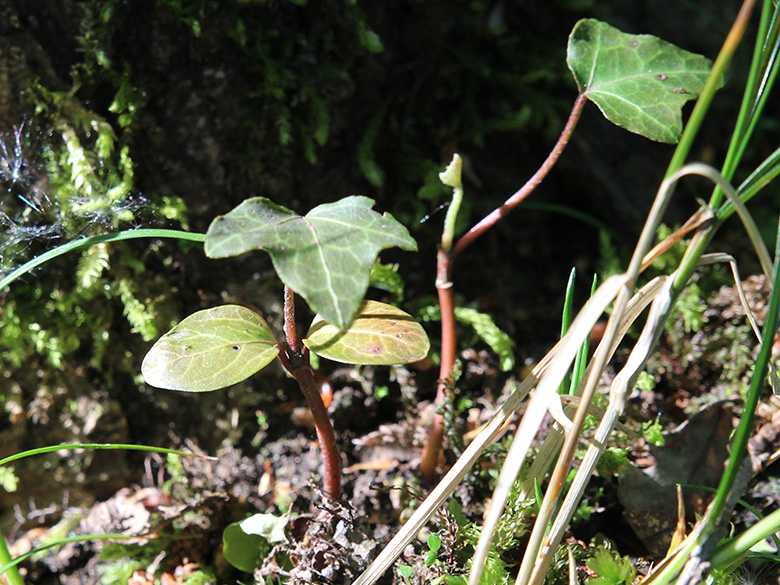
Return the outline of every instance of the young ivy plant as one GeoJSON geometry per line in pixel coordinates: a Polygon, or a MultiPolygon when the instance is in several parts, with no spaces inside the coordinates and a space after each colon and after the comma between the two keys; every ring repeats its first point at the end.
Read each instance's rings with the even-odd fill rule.
{"type": "Polygon", "coordinates": [[[202,393],[224,388],[249,378],[277,358],[298,383],[311,409],[324,462],[324,493],[332,499],[341,496],[341,469],[335,434],[312,371],[308,352],[342,363],[373,365],[394,365],[418,361],[426,356],[431,346],[423,329],[410,315],[390,305],[364,299],[372,267],[380,251],[393,246],[415,252],[417,244],[406,229],[389,214],[381,215],[371,209],[375,201],[361,196],[350,196],[333,203],[319,205],[303,217],[262,197],[248,199],[226,215],[215,218],[205,237],[205,254],[213,259],[236,256],[255,249],[269,252],[275,271],[284,284],[284,338],[280,341],[260,314],[241,305],[226,305],[200,311],[184,319],[155,343],[143,360],[142,373],[147,383],[158,388],[202,393]],[[303,297],[317,314],[305,338],[299,340],[295,326],[294,293],[303,297]]]}

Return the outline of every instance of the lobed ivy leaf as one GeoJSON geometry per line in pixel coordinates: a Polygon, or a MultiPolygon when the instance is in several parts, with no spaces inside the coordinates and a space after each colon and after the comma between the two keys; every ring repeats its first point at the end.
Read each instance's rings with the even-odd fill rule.
{"type": "Polygon", "coordinates": [[[682,130],[682,106],[699,95],[710,72],[711,63],[706,57],[685,51],[672,44],[650,35],[629,35],[607,24],[594,19],[583,19],[576,24],[569,37],[567,53],[567,63],[581,92],[597,105],[607,119],[617,125],[656,141],[667,143],[678,143],[682,130]]]}
{"type": "Polygon", "coordinates": [[[412,251],[417,249],[415,241],[404,227],[388,214],[381,215],[371,209],[375,201],[363,196],[350,196],[336,202],[317,206],[303,217],[262,197],[248,199],[226,215],[216,218],[209,227],[205,242],[205,251],[208,257],[219,258],[238,255],[254,249],[262,249],[270,254],[276,271],[282,281],[297,293],[304,297],[314,311],[322,315],[329,322],[343,329],[351,322],[367,290],[371,269],[380,251],[393,246],[412,251]]]}
{"type": "Polygon", "coordinates": [[[356,317],[346,330],[329,324],[318,315],[313,322],[303,342],[313,352],[325,358],[344,363],[370,365],[396,365],[417,361],[426,357],[430,348],[430,342],[422,327],[410,315],[390,305],[371,300],[362,302],[356,317]]]}
{"type": "Polygon", "coordinates": [[[159,339],[145,356],[141,369],[147,383],[158,388],[196,392],[210,391],[226,387],[246,379],[272,362],[279,352],[271,330],[263,318],[254,311],[238,305],[226,305],[197,312],[186,318],[159,339]]]}

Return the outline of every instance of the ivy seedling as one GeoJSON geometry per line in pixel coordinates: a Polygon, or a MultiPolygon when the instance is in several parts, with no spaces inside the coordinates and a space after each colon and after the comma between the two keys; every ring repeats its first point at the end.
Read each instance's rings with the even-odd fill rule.
{"type": "Polygon", "coordinates": [[[364,299],[372,266],[381,250],[396,246],[413,252],[417,245],[404,227],[388,214],[381,215],[371,209],[374,202],[366,197],[354,196],[314,208],[304,217],[261,197],[248,199],[226,215],[214,219],[207,233],[204,246],[207,256],[215,258],[234,256],[258,249],[270,253],[275,270],[285,286],[284,303],[284,339],[279,341],[261,314],[240,305],[226,305],[200,311],[184,319],[155,343],[142,362],[142,374],[149,385],[165,389],[196,392],[214,391],[245,380],[279,358],[284,368],[297,380],[311,409],[324,461],[324,491],[331,499],[340,497],[341,470],[334,432],[310,365],[309,351],[325,358],[349,364],[394,365],[418,361],[426,356],[431,346],[423,329],[410,315],[390,305],[364,299]],[[301,344],[295,328],[294,292],[302,296],[317,315],[301,344]]]}

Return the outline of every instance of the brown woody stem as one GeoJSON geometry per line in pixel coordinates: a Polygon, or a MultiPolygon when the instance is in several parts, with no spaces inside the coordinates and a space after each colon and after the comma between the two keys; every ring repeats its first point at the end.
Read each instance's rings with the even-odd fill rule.
{"type": "Polygon", "coordinates": [[[341,494],[341,461],[334,430],[311,367],[307,348],[301,349],[295,325],[294,292],[285,285],[284,300],[284,330],[286,341],[282,346],[279,356],[284,367],[297,380],[311,411],[323,459],[324,494],[331,499],[338,499],[341,494]]]}
{"type": "Polygon", "coordinates": [[[315,380],[312,369],[306,359],[306,365],[291,372],[297,381],[307,401],[312,413],[318,439],[323,458],[324,492],[326,496],[332,499],[338,499],[341,494],[341,461],[334,431],[327,410],[321,397],[319,387],[315,380]]]}

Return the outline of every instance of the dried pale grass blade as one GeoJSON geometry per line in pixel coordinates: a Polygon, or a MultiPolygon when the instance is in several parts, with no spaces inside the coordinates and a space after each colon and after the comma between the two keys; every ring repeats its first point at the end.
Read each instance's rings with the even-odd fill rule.
{"type": "Polygon", "coordinates": [[[372,585],[390,566],[414,538],[448,496],[449,497],[466,474],[482,453],[485,447],[489,444],[502,432],[504,423],[515,411],[523,400],[538,381],[538,377],[549,364],[549,359],[544,359],[499,408],[485,428],[469,445],[455,464],[394,537],[360,576],[354,581],[352,585],[372,585]]]}
{"type": "Polygon", "coordinates": [[[656,245],[643,258],[640,270],[641,273],[648,268],[655,260],[667,251],[676,243],[681,239],[690,233],[704,226],[711,224],[715,217],[712,211],[707,207],[701,207],[678,229],[656,245]]]}
{"type": "Polygon", "coordinates": [[[560,406],[560,397],[557,392],[581,345],[589,336],[592,327],[626,284],[629,279],[626,275],[612,276],[600,286],[576,317],[561,342],[558,350],[551,360],[549,369],[543,374],[530,400],[511,445],[499,477],[475,552],[468,585],[479,585],[492,538],[512,487],[526,458],[528,451],[545,415],[550,409],[551,403],[560,406]]]}
{"type": "Polygon", "coordinates": [[[436,487],[366,570],[354,581],[352,585],[372,585],[390,566],[408,544],[417,534],[446,498],[450,496],[464,476],[479,457],[486,446],[503,433],[505,424],[538,381],[540,376],[547,370],[554,356],[562,344],[562,339],[537,365],[530,374],[499,408],[496,413],[469,445],[462,455],[436,487]]]}
{"type": "MultiPolygon", "coordinates": [[[[671,307],[670,289],[674,276],[670,278],[664,277],[666,285],[654,302],[654,307],[643,332],[643,338],[648,331],[652,336],[643,341],[641,336],[624,369],[618,374],[613,382],[607,414],[595,434],[594,440],[581,464],[577,474],[561,507],[561,511],[552,526],[547,540],[549,544],[536,560],[535,564],[536,570],[530,581],[532,583],[543,577],[546,563],[545,555],[550,556],[559,543],[598,459],[605,446],[605,441],[618,417],[623,411],[628,388],[632,383],[655,344],[665,321],[664,315],[671,307]],[[640,360],[642,353],[645,357],[640,360]],[[639,348],[642,352],[636,353],[639,348]],[[634,363],[635,353],[637,358],[634,363]]],[[[717,262],[728,262],[731,267],[738,295],[749,321],[759,339],[761,335],[754,316],[747,303],[736,263],[732,257],[726,254],[709,254],[702,257],[698,265],[705,265],[717,262]]],[[[684,540],[684,533],[679,540],[684,540]]]]}
{"type": "MultiPolygon", "coordinates": [[[[659,188],[625,275],[627,286],[619,291],[602,341],[595,353],[586,376],[582,394],[585,403],[590,402],[603,371],[611,357],[618,330],[629,302],[630,289],[642,268],[643,261],[654,237],[660,219],[673,194],[676,183],[692,170],[684,167],[665,179],[659,188]]],[[[573,427],[577,434],[571,433],[566,437],[552,476],[526,550],[517,578],[516,583],[537,582],[531,578],[533,573],[537,574],[536,580],[542,579],[539,565],[534,561],[541,550],[544,532],[555,503],[560,495],[566,470],[571,464],[579,434],[585,419],[585,409],[580,409],[575,414],[573,427]]]]}
{"type": "MultiPolygon", "coordinates": [[[[652,298],[652,304],[645,325],[624,367],[615,377],[611,385],[608,408],[594,434],[593,440],[587,451],[548,534],[543,543],[541,539],[550,519],[548,514],[544,516],[540,513],[529,541],[528,550],[539,550],[538,554],[525,558],[518,577],[518,583],[525,582],[519,579],[528,574],[528,583],[541,583],[551,562],[555,549],[560,542],[585,488],[606,445],[607,439],[617,424],[617,419],[623,411],[628,389],[639,374],[663,329],[664,317],[671,305],[671,287],[674,279],[665,276],[655,279],[634,296],[636,309],[652,298]]],[[[621,339],[615,337],[610,348],[612,352],[621,339]]],[[[631,311],[632,323],[639,314],[631,311]]]]}
{"type": "MultiPolygon", "coordinates": [[[[372,585],[399,555],[436,510],[452,492],[488,444],[501,432],[501,428],[530,390],[539,382],[539,387],[530,402],[510,450],[515,452],[510,461],[509,455],[502,471],[503,481],[499,480],[501,491],[497,488],[472,567],[470,585],[478,583],[484,564],[491,534],[503,510],[508,492],[516,477],[528,451],[529,440],[536,432],[545,413],[551,411],[557,415],[558,422],[566,426],[569,422],[562,411],[556,389],[573,359],[568,353],[576,350],[595,322],[590,320],[596,305],[592,298],[574,321],[590,321],[588,328],[574,335],[573,327],[499,409],[485,429],[469,446],[453,467],[377,558],[352,585],[372,585]],[[534,417],[528,417],[530,410],[534,417]],[[556,372],[553,376],[546,372],[556,372]]],[[[624,274],[605,281],[594,296],[604,293],[608,284],[611,291],[608,305],[624,286],[632,286],[646,256],[644,252],[650,245],[658,222],[671,196],[675,183],[683,176],[694,173],[710,177],[722,187],[727,194],[731,188],[715,170],[705,165],[687,165],[663,181],[650,212],[628,271],[624,274]]],[[[626,332],[615,330],[607,341],[610,346],[626,332]]],[[[594,376],[588,376],[588,386],[593,386],[594,376]]],[[[709,219],[703,214],[699,228],[709,219]]],[[[622,317],[616,327],[620,328],[624,321],[622,317]]],[[[737,209],[741,202],[737,199],[734,203],[737,209]]],[[[596,318],[604,311],[602,307],[596,318]]]]}
{"type": "MultiPolygon", "coordinates": [[[[749,306],[744,290],[736,261],[731,255],[723,253],[705,254],[700,261],[700,265],[709,264],[719,262],[727,262],[730,266],[735,285],[740,303],[746,316],[757,339],[760,343],[762,338],[762,334],[755,315],[749,306]]],[[[769,374],[774,396],[780,395],[780,380],[774,363],[770,360],[769,365],[769,374]]]]}
{"type": "MultiPolygon", "coordinates": [[[[609,345],[606,361],[610,361],[619,344],[639,316],[650,304],[664,283],[666,277],[656,277],[636,292],[628,304],[623,317],[617,328],[617,331],[613,339],[609,341],[602,339],[601,343],[609,345]]],[[[527,498],[532,492],[535,478],[540,482],[556,458],[563,439],[561,431],[554,427],[534,459],[520,497],[527,498]]],[[[577,389],[575,394],[579,397],[592,369],[592,361],[583,374],[582,381],[577,389]]]]}
{"type": "MultiPolygon", "coordinates": [[[[485,428],[470,444],[455,464],[394,537],[365,571],[354,581],[352,585],[372,585],[390,566],[438,508],[451,494],[482,453],[485,447],[492,442],[501,431],[504,423],[512,415],[534,386],[538,383],[539,379],[549,368],[556,355],[562,348],[567,338],[563,337],[540,362],[527,377],[499,408],[485,428]]],[[[609,279],[603,283],[600,290],[607,286],[607,291],[618,290],[625,280],[618,276],[609,279]]],[[[601,295],[615,294],[607,292],[601,295]]]]}
{"type": "Polygon", "coordinates": [[[579,581],[577,577],[577,564],[570,546],[567,550],[568,556],[569,578],[569,585],[579,585],[579,581]]]}
{"type": "Polygon", "coordinates": [[[685,539],[686,535],[686,517],[685,506],[681,484],[676,484],[677,496],[677,502],[678,506],[677,513],[677,521],[676,525],[667,554],[671,554],[685,539]]]}
{"type": "MultiPolygon", "coordinates": [[[[635,431],[619,421],[615,422],[615,429],[623,433],[627,436],[633,439],[638,439],[639,435],[635,431]]],[[[577,396],[561,395],[561,402],[566,406],[580,407],[581,399],[577,396]]],[[[587,405],[587,413],[601,420],[605,415],[606,411],[592,403],[587,405]]]]}
{"type": "Polygon", "coordinates": [[[671,178],[677,176],[681,177],[685,175],[692,174],[703,176],[719,186],[732,204],[744,227],[758,257],[764,274],[769,278],[772,272],[772,261],[769,252],[751,215],[731,184],[714,168],[703,163],[691,163],[680,168],[671,178]]]}

